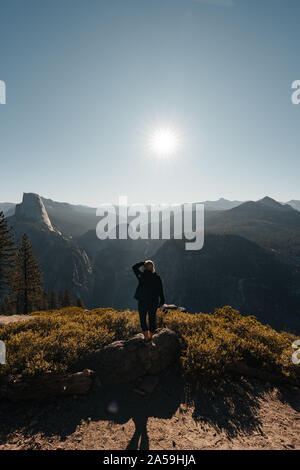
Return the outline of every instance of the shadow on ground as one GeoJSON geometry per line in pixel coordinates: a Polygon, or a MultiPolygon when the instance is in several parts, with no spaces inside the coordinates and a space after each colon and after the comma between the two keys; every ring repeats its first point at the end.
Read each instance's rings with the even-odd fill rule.
{"type": "Polygon", "coordinates": [[[190,406],[194,408],[193,415],[195,421],[211,425],[217,432],[225,431],[227,437],[232,438],[242,433],[248,434],[254,431],[261,431],[261,423],[257,416],[259,406],[259,400],[265,393],[269,391],[268,387],[262,386],[259,382],[255,383],[242,379],[235,381],[228,379],[219,384],[211,385],[199,390],[187,393],[187,400],[190,406]]]}
{"type": "MultiPolygon", "coordinates": [[[[134,384],[95,390],[86,396],[77,398],[71,397],[39,402],[0,403],[0,444],[5,444],[9,436],[16,432],[27,438],[40,432],[44,437],[59,436],[62,441],[72,434],[83,421],[97,421],[101,420],[124,424],[132,419],[135,425],[135,431],[127,445],[127,449],[149,449],[149,438],[147,430],[148,419],[152,417],[166,419],[172,418],[176,412],[178,416],[184,413],[187,406],[192,408],[194,421],[209,424],[218,432],[225,432],[228,437],[233,437],[241,433],[250,433],[255,430],[261,432],[261,424],[257,416],[259,401],[272,387],[257,381],[236,378],[234,380],[226,379],[222,384],[206,386],[201,384],[198,391],[184,384],[176,370],[166,374],[161,375],[159,384],[151,396],[147,397],[140,396],[133,391],[134,384]],[[109,413],[109,408],[114,409],[115,413],[109,413]]],[[[281,395],[282,401],[287,402],[295,409],[299,410],[299,399],[287,390],[282,390],[281,395]]]]}

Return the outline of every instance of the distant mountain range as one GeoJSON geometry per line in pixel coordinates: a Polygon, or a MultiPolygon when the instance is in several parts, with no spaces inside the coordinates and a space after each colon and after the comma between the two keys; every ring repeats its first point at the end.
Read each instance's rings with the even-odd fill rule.
{"type": "Polygon", "coordinates": [[[23,233],[27,233],[33,245],[34,251],[41,263],[44,276],[45,289],[53,289],[58,292],[68,288],[74,296],[80,296],[88,303],[90,295],[89,293],[92,280],[92,268],[90,260],[84,250],[69,237],[65,236],[58,228],[53,225],[49,217],[42,200],[39,195],[30,193],[24,193],[22,203],[16,205],[15,212],[13,216],[8,217],[8,222],[14,229],[19,240],[23,233]]]}
{"type": "Polygon", "coordinates": [[[0,202],[0,211],[1,211],[6,215],[4,216],[9,216],[14,214],[16,204],[14,203],[4,202],[0,202]]]}
{"type": "Polygon", "coordinates": [[[227,211],[217,212],[207,212],[205,219],[205,228],[207,232],[222,234],[234,234],[242,236],[257,243],[263,247],[272,250],[273,252],[300,257],[300,212],[294,209],[289,204],[282,204],[268,197],[266,197],[256,202],[249,201],[227,211]]]}
{"type": "Polygon", "coordinates": [[[205,201],[205,244],[203,250],[190,252],[184,250],[184,240],[98,240],[95,231],[97,222],[96,209],[53,201],[32,193],[24,193],[22,204],[0,203],[0,209],[7,214],[9,223],[14,227],[18,238],[26,231],[32,242],[35,252],[42,264],[46,288],[60,291],[68,288],[74,296],[81,295],[89,307],[102,305],[122,308],[135,307],[133,296],[136,280],[132,274],[131,265],[140,259],[153,258],[164,280],[167,302],[183,305],[191,312],[207,311],[228,303],[245,314],[256,314],[261,321],[270,323],[274,327],[300,331],[300,213],[295,200],[284,204],[267,197],[255,202],[228,201],[224,199],[217,201],[205,201]]]}
{"type": "Polygon", "coordinates": [[[288,201],[287,204],[288,204],[295,209],[299,211],[300,211],[300,201],[298,200],[290,200],[292,201],[288,201]]]}
{"type": "Polygon", "coordinates": [[[200,309],[204,312],[213,312],[216,307],[231,305],[245,314],[254,314],[264,322],[272,325],[276,328],[299,331],[300,327],[299,292],[299,285],[296,281],[294,268],[255,243],[236,235],[226,235],[208,234],[205,238],[205,244],[203,249],[192,253],[184,250],[184,243],[180,240],[169,240],[159,249],[154,258],[160,269],[160,273],[163,279],[167,279],[166,286],[166,298],[175,299],[179,305],[184,305],[189,311],[196,312],[200,309]],[[290,288],[293,284],[295,289],[290,288]]]}
{"type": "MultiPolygon", "coordinates": [[[[61,202],[57,202],[52,200],[41,197],[40,199],[43,203],[49,217],[54,226],[65,235],[69,237],[74,237],[82,235],[90,229],[95,229],[95,224],[97,223],[96,214],[96,208],[93,208],[61,202]]],[[[11,203],[0,203],[0,211],[3,211],[6,216],[14,215],[16,204],[11,203]]]]}
{"type": "MultiPolygon", "coordinates": [[[[67,226],[69,222],[72,230],[73,221],[75,224],[75,232],[77,224],[76,221],[77,215],[84,216],[89,220],[89,217],[94,216],[96,212],[96,208],[94,208],[82,205],[74,205],[69,203],[53,201],[54,200],[41,197],[41,198],[50,217],[57,219],[58,224],[62,223],[67,226]],[[64,221],[65,216],[67,216],[67,221],[64,221]]],[[[213,201],[208,200],[199,202],[204,205],[206,210],[229,210],[242,204],[246,201],[229,200],[224,198],[213,201]]],[[[0,202],[0,211],[3,211],[6,216],[13,215],[16,204],[8,202],[0,202]]],[[[291,200],[285,203],[297,210],[300,211],[300,200],[291,200]]]]}
{"type": "Polygon", "coordinates": [[[204,204],[206,210],[228,210],[238,206],[244,202],[242,201],[233,201],[222,198],[219,199],[215,201],[203,201],[202,204],[204,204]]]}

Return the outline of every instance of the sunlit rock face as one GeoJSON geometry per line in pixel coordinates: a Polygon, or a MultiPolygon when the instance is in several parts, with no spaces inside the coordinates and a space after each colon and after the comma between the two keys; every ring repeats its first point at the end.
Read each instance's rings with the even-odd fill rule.
{"type": "Polygon", "coordinates": [[[44,205],[39,195],[34,193],[24,193],[22,203],[16,205],[15,215],[17,219],[24,218],[29,220],[33,222],[37,222],[42,224],[46,228],[51,231],[55,231],[52,225],[44,205]]]}
{"type": "Polygon", "coordinates": [[[84,249],[80,248],[75,241],[61,233],[50,220],[42,199],[38,194],[30,193],[24,193],[22,202],[16,206],[15,215],[8,218],[9,225],[13,228],[16,235],[16,242],[19,243],[23,234],[27,234],[32,245],[34,253],[40,263],[43,274],[44,284],[44,288],[49,291],[53,289],[58,293],[68,289],[74,298],[80,296],[87,306],[88,305],[93,282],[93,276],[91,263],[84,249]]]}

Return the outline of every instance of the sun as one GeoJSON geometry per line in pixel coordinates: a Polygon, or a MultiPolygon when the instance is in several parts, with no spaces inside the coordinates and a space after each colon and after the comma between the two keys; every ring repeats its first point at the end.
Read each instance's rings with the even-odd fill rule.
{"type": "Polygon", "coordinates": [[[153,131],[149,139],[149,144],[150,150],[160,157],[168,157],[174,154],[178,148],[179,143],[179,139],[177,134],[175,130],[168,127],[163,128],[159,128],[153,131]]]}

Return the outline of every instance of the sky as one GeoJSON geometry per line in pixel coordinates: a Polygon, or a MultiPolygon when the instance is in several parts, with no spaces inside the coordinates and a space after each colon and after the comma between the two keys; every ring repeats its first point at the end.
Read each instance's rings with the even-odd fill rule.
{"type": "Polygon", "coordinates": [[[104,203],[117,203],[120,196],[128,196],[128,203],[176,203],[219,199],[255,200],[267,195],[281,201],[300,198],[299,172],[300,107],[291,103],[291,83],[300,78],[299,54],[300,36],[298,20],[300,12],[300,0],[2,0],[0,6],[0,79],[6,83],[6,105],[0,104],[0,156],[1,170],[0,201],[20,202],[23,192],[34,192],[51,199],[95,206],[104,203]],[[176,135],[179,143],[174,153],[163,159],[149,147],[149,139],[157,130],[166,128],[176,135]]]}

